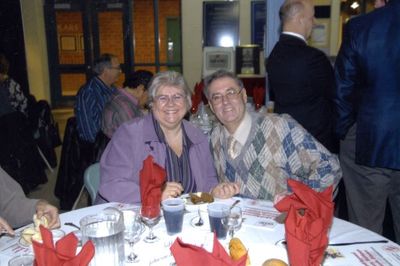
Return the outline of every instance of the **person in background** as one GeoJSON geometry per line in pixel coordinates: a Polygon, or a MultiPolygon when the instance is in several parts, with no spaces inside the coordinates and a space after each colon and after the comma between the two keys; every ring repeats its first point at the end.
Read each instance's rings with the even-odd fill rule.
{"type": "Polygon", "coordinates": [[[122,89],[118,89],[117,92],[105,106],[103,111],[102,120],[102,131],[107,137],[111,138],[116,129],[123,123],[134,118],[143,116],[143,111],[147,102],[147,91],[148,85],[153,75],[150,71],[143,70],[139,70],[132,73],[125,81],[122,89]]]}
{"type": "Polygon", "coordinates": [[[343,176],[346,192],[349,221],[381,234],[383,230],[383,224],[388,201],[392,211],[394,230],[397,242],[400,243],[400,125],[400,77],[399,73],[400,63],[400,0],[391,0],[384,6],[364,15],[350,19],[345,28],[343,41],[335,63],[336,91],[335,101],[336,107],[336,133],[341,140],[340,147],[340,160],[343,171],[343,176]]]}
{"type": "Polygon", "coordinates": [[[27,111],[28,105],[28,100],[22,90],[19,84],[10,77],[8,76],[9,66],[9,62],[6,57],[2,54],[0,54],[0,116],[17,111],[21,112],[26,116],[28,115],[27,111]]]}
{"type": "Polygon", "coordinates": [[[314,6],[311,0],[286,0],[281,7],[279,13],[283,30],[278,41],[267,60],[266,70],[267,70],[270,87],[275,96],[275,113],[287,113],[303,126],[312,135],[331,152],[338,153],[339,142],[334,133],[333,117],[334,79],[333,68],[328,58],[321,50],[307,45],[307,40],[310,36],[315,23],[314,12],[314,6]]]}
{"type": "Polygon", "coordinates": [[[220,182],[231,182],[238,185],[241,196],[269,200],[274,200],[278,197],[288,193],[287,182],[288,178],[300,181],[317,191],[321,191],[332,185],[336,186],[342,176],[337,156],[332,154],[293,119],[288,115],[249,113],[246,109],[247,96],[242,81],[233,74],[224,70],[220,70],[206,77],[204,92],[211,105],[211,109],[221,123],[213,127],[211,135],[211,142],[214,158],[214,162],[220,182]]]}
{"type": "Polygon", "coordinates": [[[32,222],[34,213],[38,214],[38,218],[44,216],[48,219],[49,228],[56,228],[60,226],[60,222],[57,208],[43,200],[31,199],[26,198],[21,186],[0,167],[0,233],[6,232],[7,234],[14,235],[14,231],[13,228],[17,228],[23,226],[32,222]]]}
{"type": "Polygon", "coordinates": [[[101,203],[110,201],[128,203],[140,203],[140,195],[139,176],[143,166],[143,162],[150,154],[153,158],[154,162],[165,169],[167,181],[162,192],[162,199],[178,196],[182,193],[197,192],[211,192],[215,197],[222,198],[230,197],[238,192],[237,184],[227,183],[218,184],[207,136],[199,129],[183,118],[191,107],[191,92],[182,75],[173,71],[167,71],[156,74],[152,80],[148,90],[151,111],[143,117],[131,120],[121,125],[114,134],[102,156],[100,163],[101,178],[99,191],[96,198],[95,203],[101,203]]]}
{"type": "Polygon", "coordinates": [[[76,97],[75,114],[77,121],[77,128],[80,139],[89,143],[94,143],[98,132],[100,131],[103,108],[115,91],[114,83],[117,82],[121,72],[121,69],[118,58],[114,55],[108,54],[102,54],[95,62],[93,70],[96,76],[89,80],[85,85],[80,88],[76,97]]]}

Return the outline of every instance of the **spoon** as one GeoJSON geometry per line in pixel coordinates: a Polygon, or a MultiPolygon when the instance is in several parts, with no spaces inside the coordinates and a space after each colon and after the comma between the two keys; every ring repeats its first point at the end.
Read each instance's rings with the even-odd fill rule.
{"type": "Polygon", "coordinates": [[[195,224],[195,226],[202,226],[204,223],[203,218],[202,220],[200,208],[198,208],[198,211],[199,219],[195,224]]]}
{"type": "Polygon", "coordinates": [[[71,222],[65,222],[64,225],[75,227],[76,229],[80,230],[80,227],[71,222]]]}
{"type": "Polygon", "coordinates": [[[239,199],[237,200],[230,206],[229,210],[231,210],[241,201],[239,199]]]}

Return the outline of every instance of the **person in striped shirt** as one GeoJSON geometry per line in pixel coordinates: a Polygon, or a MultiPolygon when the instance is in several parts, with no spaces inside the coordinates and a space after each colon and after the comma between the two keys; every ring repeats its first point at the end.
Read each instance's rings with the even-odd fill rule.
{"type": "Polygon", "coordinates": [[[75,111],[75,115],[77,119],[77,128],[80,139],[90,143],[94,143],[98,132],[100,131],[103,108],[110,98],[115,92],[116,89],[113,83],[117,82],[121,72],[120,64],[118,59],[115,55],[109,54],[102,54],[95,62],[93,69],[95,76],[80,88],[76,97],[75,111]]]}

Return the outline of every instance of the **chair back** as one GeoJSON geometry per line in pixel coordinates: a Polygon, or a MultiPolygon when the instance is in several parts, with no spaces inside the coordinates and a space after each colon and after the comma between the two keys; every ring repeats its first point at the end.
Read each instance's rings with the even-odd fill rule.
{"type": "Polygon", "coordinates": [[[84,185],[90,196],[92,204],[93,203],[96,197],[97,192],[99,187],[100,179],[100,165],[99,163],[95,163],[91,165],[85,170],[84,177],[84,185]]]}

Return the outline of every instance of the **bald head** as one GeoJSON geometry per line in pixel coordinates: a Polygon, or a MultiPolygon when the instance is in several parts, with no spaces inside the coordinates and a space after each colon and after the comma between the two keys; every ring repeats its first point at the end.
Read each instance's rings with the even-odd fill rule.
{"type": "Polygon", "coordinates": [[[279,13],[282,25],[283,31],[288,31],[297,33],[301,35],[306,39],[310,37],[311,33],[314,23],[314,6],[312,0],[286,0],[281,7],[279,13]]]}

